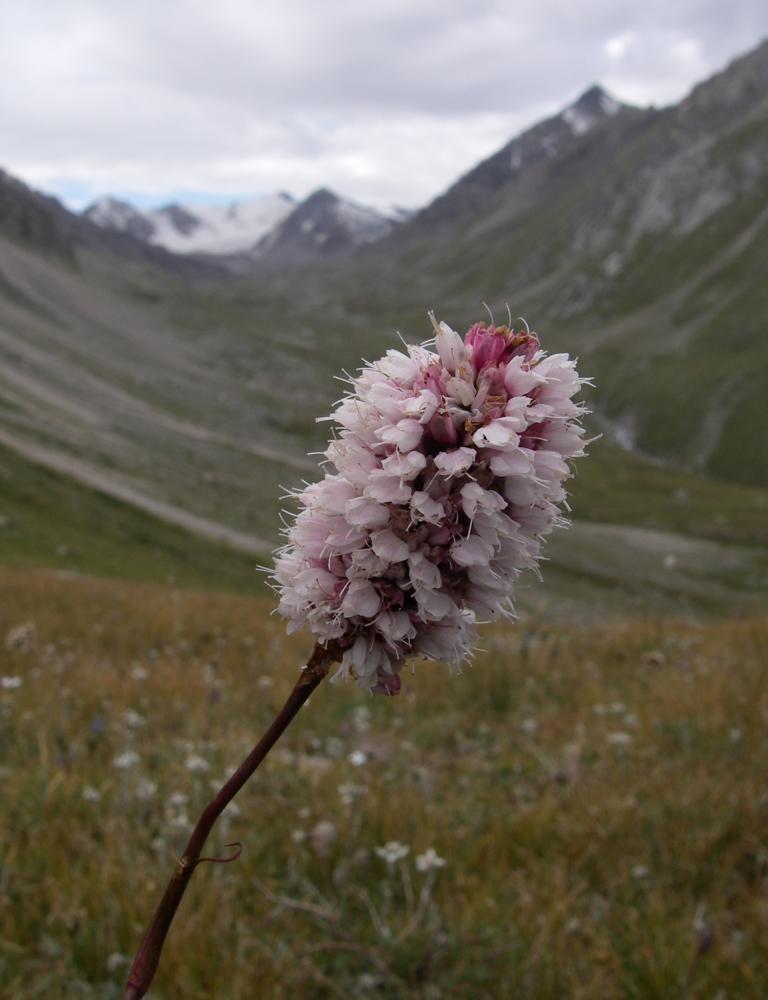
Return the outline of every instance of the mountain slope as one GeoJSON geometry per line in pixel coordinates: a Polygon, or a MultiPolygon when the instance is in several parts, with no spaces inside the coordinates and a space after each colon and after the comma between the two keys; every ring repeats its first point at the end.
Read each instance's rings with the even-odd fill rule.
{"type": "MultiPolygon", "coordinates": [[[[220,268],[200,261],[185,260],[160,248],[147,245],[144,240],[128,230],[122,232],[104,229],[87,219],[70,212],[56,199],[36,191],[0,169],[0,235],[34,252],[57,257],[76,267],[79,250],[102,252],[123,260],[156,268],[193,279],[209,278],[223,275],[220,268]]],[[[2,280],[2,262],[0,262],[0,280],[2,280]]]]}
{"type": "MultiPolygon", "coordinates": [[[[357,265],[355,302],[365,298],[373,311],[386,310],[403,273],[409,280],[399,297],[440,304],[444,313],[468,322],[475,313],[466,304],[489,300],[502,313],[505,300],[542,330],[548,343],[581,353],[585,369],[595,375],[600,390],[595,402],[602,427],[637,450],[746,483],[768,483],[768,448],[760,416],[768,386],[768,275],[764,261],[768,260],[768,44],[764,44],[700,86],[678,106],[647,114],[618,114],[578,137],[555,158],[543,158],[518,179],[486,194],[475,209],[437,227],[422,219],[395,234],[364,280],[357,265]]],[[[330,294],[339,295],[343,278],[330,294]]]]}
{"type": "MultiPolygon", "coordinates": [[[[616,119],[627,125],[646,118],[654,114],[619,102],[598,86],[592,86],[580,96],[578,100],[559,113],[533,126],[514,138],[455,182],[450,188],[414,216],[412,227],[416,230],[452,224],[459,218],[483,208],[497,191],[524,183],[527,176],[539,166],[553,162],[570,152],[582,137],[599,129],[606,123],[616,119]]],[[[612,121],[614,135],[617,123],[612,121]]]]}
{"type": "MultiPolygon", "coordinates": [[[[625,596],[685,592],[692,601],[715,606],[729,590],[765,591],[765,491],[705,479],[695,471],[758,486],[768,484],[764,399],[768,390],[767,261],[768,49],[764,46],[703,85],[677,107],[647,114],[620,110],[588,128],[577,127],[556,156],[543,156],[452,221],[404,226],[362,254],[311,261],[296,269],[275,268],[242,280],[192,286],[138,258],[130,263],[77,235],[86,224],[52,202],[36,199],[30,216],[24,186],[0,221],[12,238],[0,238],[0,417],[7,439],[21,453],[52,451],[71,469],[98,470],[106,494],[146,498],[155,510],[181,510],[257,540],[274,540],[281,487],[318,474],[304,454],[323,445],[315,420],[338,393],[332,377],[391,346],[398,328],[412,341],[429,335],[425,312],[430,305],[457,328],[479,317],[478,303],[486,298],[501,319],[506,298],[541,331],[544,346],[581,354],[581,370],[596,377],[595,426],[636,452],[632,456],[599,444],[576,484],[574,510],[584,525],[552,547],[560,593],[574,593],[588,576],[625,596]],[[689,562],[684,573],[665,571],[665,555],[689,562]]],[[[313,232],[299,215],[285,235],[287,257],[313,232]]],[[[322,197],[318,209],[336,209],[332,198],[322,197]]]]}
{"type": "Polygon", "coordinates": [[[312,193],[254,247],[254,257],[270,264],[294,264],[346,254],[359,247],[379,241],[392,231],[394,223],[374,210],[342,198],[330,190],[323,188],[312,193]]]}

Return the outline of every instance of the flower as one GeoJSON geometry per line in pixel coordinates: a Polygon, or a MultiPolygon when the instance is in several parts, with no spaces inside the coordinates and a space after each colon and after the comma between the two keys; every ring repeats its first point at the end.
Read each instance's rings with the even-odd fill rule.
{"type": "Polygon", "coordinates": [[[424,873],[446,866],[446,861],[438,855],[434,848],[430,847],[424,853],[417,856],[415,861],[417,870],[424,873]]]}
{"type": "Polygon", "coordinates": [[[366,786],[353,783],[343,783],[338,786],[338,790],[342,803],[346,806],[350,806],[354,804],[358,798],[365,794],[366,790],[366,786]]]}
{"type": "Polygon", "coordinates": [[[410,853],[410,848],[406,845],[397,841],[388,841],[385,845],[375,848],[375,853],[389,865],[391,866],[404,859],[410,853]]]}
{"type": "Polygon", "coordinates": [[[632,741],[632,735],[623,731],[616,731],[608,734],[607,739],[609,744],[616,746],[628,746],[632,741]]]}
{"type": "Polygon", "coordinates": [[[34,649],[37,639],[37,628],[35,622],[29,621],[16,626],[10,629],[5,638],[4,644],[5,650],[11,652],[18,651],[24,653],[29,653],[34,649]]]}
{"type": "Polygon", "coordinates": [[[114,757],[112,762],[115,767],[121,770],[127,770],[139,763],[139,756],[134,750],[128,750],[120,755],[114,757]]]}
{"type": "Polygon", "coordinates": [[[137,729],[142,727],[145,723],[145,719],[137,712],[131,708],[127,708],[121,713],[120,718],[125,726],[130,729],[137,729]]]}
{"type": "Polygon", "coordinates": [[[22,678],[17,675],[5,675],[0,678],[0,689],[5,690],[14,690],[19,688],[22,684],[22,678]]]}
{"type": "Polygon", "coordinates": [[[318,822],[312,829],[310,833],[310,838],[312,846],[316,853],[321,856],[326,856],[329,852],[337,836],[337,830],[335,825],[331,821],[324,820],[318,822]]]}
{"type": "Polygon", "coordinates": [[[534,333],[475,323],[464,338],[431,315],[436,338],[422,346],[389,351],[380,360],[363,368],[329,418],[339,429],[324,454],[330,468],[323,479],[294,494],[300,508],[276,557],[273,583],[290,632],[307,625],[321,643],[334,643],[343,656],[337,678],[351,677],[375,693],[397,694],[403,663],[412,655],[458,665],[471,653],[477,622],[512,614],[514,583],[522,570],[538,568],[543,537],[565,522],[558,506],[565,502],[564,482],[572,473],[567,461],[584,454],[583,428],[577,423],[586,410],[573,399],[583,383],[567,354],[546,355],[534,333]]]}
{"type": "Polygon", "coordinates": [[[152,799],[157,791],[157,784],[152,780],[142,777],[139,781],[136,787],[136,796],[139,801],[148,801],[152,799]]]}
{"type": "Polygon", "coordinates": [[[101,792],[96,788],[90,785],[85,785],[82,790],[81,796],[84,801],[92,803],[100,802],[101,798],[101,792]]]}
{"type": "Polygon", "coordinates": [[[202,772],[208,770],[210,766],[206,760],[197,754],[189,754],[185,761],[185,767],[189,770],[196,773],[202,772]]]}

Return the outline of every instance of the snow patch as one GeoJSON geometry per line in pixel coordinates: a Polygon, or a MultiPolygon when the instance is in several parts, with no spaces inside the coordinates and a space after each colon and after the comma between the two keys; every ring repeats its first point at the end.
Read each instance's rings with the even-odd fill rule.
{"type": "Polygon", "coordinates": [[[581,135],[586,133],[593,128],[595,121],[594,117],[574,106],[566,109],[562,114],[562,118],[569,126],[575,135],[581,135]]]}
{"type": "Polygon", "coordinates": [[[200,253],[224,254],[247,251],[291,212],[296,204],[288,195],[278,193],[246,201],[234,202],[227,205],[181,205],[181,209],[199,223],[194,230],[186,234],[179,231],[168,216],[160,210],[149,212],[147,216],[156,228],[149,241],[179,254],[200,253]]]}
{"type": "Polygon", "coordinates": [[[339,199],[335,207],[337,217],[344,228],[349,234],[353,242],[358,244],[376,241],[386,235],[391,229],[391,223],[375,210],[345,199],[339,199]]]}

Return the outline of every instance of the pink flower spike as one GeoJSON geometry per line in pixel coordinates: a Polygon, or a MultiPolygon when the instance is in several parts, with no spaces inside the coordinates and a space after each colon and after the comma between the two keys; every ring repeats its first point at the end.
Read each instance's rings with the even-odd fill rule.
{"type": "Polygon", "coordinates": [[[476,323],[463,338],[431,316],[436,351],[424,346],[389,352],[354,378],[351,393],[335,407],[336,436],[325,453],[332,467],[325,479],[298,494],[300,510],[275,561],[274,584],[290,629],[308,626],[321,644],[335,642],[342,658],[338,677],[351,677],[373,692],[392,694],[399,690],[401,667],[411,655],[458,664],[470,654],[477,620],[493,620],[512,609],[513,584],[523,569],[537,570],[544,536],[566,523],[560,511],[571,470],[568,461],[584,454],[584,433],[578,421],[586,410],[574,397],[583,383],[567,355],[546,355],[534,334],[476,323]]]}

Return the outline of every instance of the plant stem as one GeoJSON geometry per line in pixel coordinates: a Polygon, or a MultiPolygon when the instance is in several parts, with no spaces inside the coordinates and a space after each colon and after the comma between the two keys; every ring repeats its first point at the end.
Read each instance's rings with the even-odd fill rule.
{"type": "Polygon", "coordinates": [[[178,907],[197,864],[206,841],[216,820],[255,771],[312,693],[327,674],[331,663],[340,659],[341,653],[333,643],[325,646],[318,643],[284,705],[264,735],[203,811],[193,831],[138,950],[129,974],[123,1000],[138,1000],[145,995],[151,984],[158,966],[164,942],[178,907]]]}

